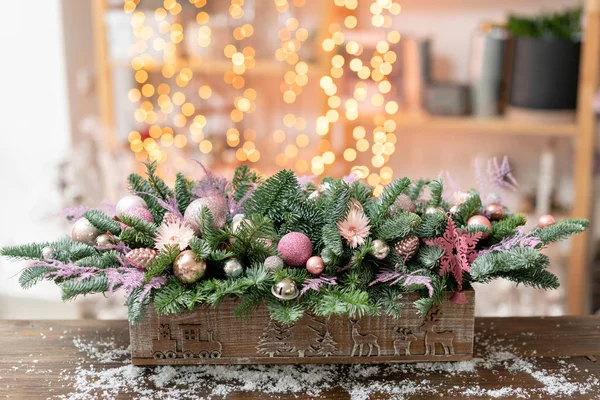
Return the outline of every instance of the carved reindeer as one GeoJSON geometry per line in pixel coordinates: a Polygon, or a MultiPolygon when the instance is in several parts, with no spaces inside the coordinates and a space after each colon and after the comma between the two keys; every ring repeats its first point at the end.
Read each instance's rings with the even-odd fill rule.
{"type": "Polygon", "coordinates": [[[438,324],[439,320],[438,318],[440,311],[438,308],[437,310],[428,312],[422,325],[419,330],[425,333],[425,355],[435,355],[435,349],[437,342],[442,346],[445,355],[454,354],[453,341],[455,335],[452,331],[438,332],[434,332],[434,326],[438,324]]]}
{"type": "Polygon", "coordinates": [[[394,355],[400,355],[400,350],[404,350],[404,355],[408,356],[411,355],[410,348],[410,344],[418,339],[412,332],[412,330],[405,328],[400,329],[397,325],[394,330],[394,337],[396,338],[393,342],[394,351],[394,355]]]}
{"type": "Polygon", "coordinates": [[[354,356],[356,351],[358,351],[358,356],[362,356],[363,346],[368,344],[369,350],[367,356],[371,356],[374,346],[377,350],[377,356],[379,356],[381,351],[380,347],[377,342],[377,337],[372,334],[366,334],[364,335],[360,334],[359,329],[360,326],[358,320],[350,320],[352,327],[352,331],[351,335],[354,343],[352,351],[351,356],[354,356]]]}

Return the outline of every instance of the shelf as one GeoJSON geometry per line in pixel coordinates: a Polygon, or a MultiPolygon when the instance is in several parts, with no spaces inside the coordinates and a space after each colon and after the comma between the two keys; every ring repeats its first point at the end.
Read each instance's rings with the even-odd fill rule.
{"type": "MultiPolygon", "coordinates": [[[[219,60],[215,61],[201,62],[190,60],[181,60],[176,64],[178,69],[189,67],[194,72],[205,74],[223,74],[232,70],[232,64],[230,60],[219,60]]],[[[287,64],[282,62],[267,60],[258,60],[254,67],[245,71],[244,75],[267,75],[280,73],[281,74],[293,69],[293,66],[287,64]]],[[[130,61],[120,60],[109,62],[109,67],[115,69],[132,69],[130,61]]],[[[308,63],[308,74],[321,73],[323,69],[321,65],[317,63],[308,63]]],[[[146,65],[142,68],[147,71],[160,71],[164,64],[160,63],[154,63],[149,65],[146,65]]]]}
{"type": "MultiPolygon", "coordinates": [[[[396,121],[398,131],[404,128],[411,128],[459,131],[466,133],[483,133],[515,135],[531,135],[565,137],[575,137],[578,133],[578,127],[576,123],[543,123],[539,122],[507,119],[501,117],[493,118],[479,118],[471,116],[451,117],[435,116],[431,116],[424,114],[415,114],[399,113],[391,117],[396,121]]],[[[359,117],[362,122],[373,119],[374,115],[359,117]]]]}

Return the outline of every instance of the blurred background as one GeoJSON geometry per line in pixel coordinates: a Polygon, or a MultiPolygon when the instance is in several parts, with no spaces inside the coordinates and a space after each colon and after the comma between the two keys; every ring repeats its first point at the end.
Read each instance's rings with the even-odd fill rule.
{"type": "MultiPolygon", "coordinates": [[[[317,181],[327,175],[344,176],[352,171],[379,191],[396,177],[443,177],[456,188],[478,188],[502,199],[513,210],[527,213],[533,227],[540,215],[551,213],[558,219],[574,216],[597,220],[594,192],[597,185],[596,118],[600,40],[600,1],[594,0],[220,0],[47,0],[34,3],[12,1],[2,6],[7,18],[0,26],[4,55],[0,70],[2,123],[0,153],[0,177],[2,184],[0,246],[44,240],[69,233],[69,226],[60,215],[61,209],[83,205],[110,207],[125,191],[126,174],[139,170],[144,159],[158,160],[164,179],[172,181],[176,173],[201,174],[192,158],[229,177],[236,166],[245,162],[265,175],[286,167],[317,181]],[[490,178],[507,166],[489,161],[506,157],[519,184],[518,191],[486,189],[482,177],[490,178]]],[[[600,308],[600,268],[595,268],[597,230],[592,227],[591,233],[548,249],[554,271],[564,284],[558,291],[544,292],[500,281],[476,296],[478,315],[550,315],[590,313],[600,308]]],[[[25,265],[0,259],[0,318],[121,318],[125,315],[120,298],[91,297],[74,303],[61,304],[59,291],[52,283],[22,292],[15,276],[25,265]]]]}

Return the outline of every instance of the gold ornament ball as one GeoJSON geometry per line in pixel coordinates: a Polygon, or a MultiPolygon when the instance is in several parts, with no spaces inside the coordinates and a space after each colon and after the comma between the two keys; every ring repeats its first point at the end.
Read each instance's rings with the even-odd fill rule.
{"type": "Polygon", "coordinates": [[[106,246],[113,245],[115,244],[113,236],[109,234],[101,234],[96,238],[95,242],[96,246],[106,246]]]}
{"type": "Polygon", "coordinates": [[[243,271],[243,267],[240,262],[236,259],[230,259],[225,262],[223,269],[226,276],[230,278],[236,278],[242,275],[243,271]]]}
{"type": "Polygon", "coordinates": [[[388,255],[390,250],[389,246],[382,241],[377,239],[372,242],[373,250],[373,254],[377,259],[381,260],[385,259],[388,255]]]}
{"type": "Polygon", "coordinates": [[[485,208],[485,216],[491,220],[496,221],[500,220],[504,217],[505,213],[504,209],[502,205],[498,203],[489,203],[485,208]]]}
{"type": "Polygon", "coordinates": [[[190,250],[185,250],[178,255],[173,264],[173,270],[176,277],[183,283],[193,283],[199,280],[205,275],[207,266],[204,260],[197,261],[194,252],[190,250]]]}
{"type": "Polygon", "coordinates": [[[556,223],[555,219],[552,215],[548,214],[544,215],[542,215],[538,220],[538,227],[543,228],[554,225],[556,223]]]}
{"type": "Polygon", "coordinates": [[[325,266],[324,262],[322,258],[318,256],[313,256],[308,259],[306,266],[307,271],[313,275],[317,275],[321,274],[324,270],[325,266]]]}
{"type": "Polygon", "coordinates": [[[475,215],[470,218],[467,222],[468,227],[469,226],[484,226],[487,228],[487,232],[483,233],[482,239],[485,239],[490,236],[492,226],[489,220],[485,216],[479,215],[475,215]]]}
{"type": "Polygon", "coordinates": [[[445,213],[444,209],[440,207],[428,207],[425,212],[425,214],[430,215],[442,213],[442,214],[445,213]]]}
{"type": "Polygon", "coordinates": [[[87,244],[91,246],[95,244],[96,239],[102,232],[92,225],[86,218],[82,217],[74,223],[72,229],[71,233],[71,237],[74,242],[78,242],[87,244]]]}
{"type": "Polygon", "coordinates": [[[289,278],[285,278],[278,282],[273,285],[272,290],[272,294],[277,298],[281,300],[292,300],[298,297],[299,293],[297,286],[295,282],[289,278]]]}

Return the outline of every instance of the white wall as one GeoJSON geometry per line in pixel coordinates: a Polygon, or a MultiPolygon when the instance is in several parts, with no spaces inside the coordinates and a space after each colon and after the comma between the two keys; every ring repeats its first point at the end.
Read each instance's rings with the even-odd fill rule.
{"type": "MultiPolygon", "coordinates": [[[[62,235],[66,232],[66,225],[50,215],[61,209],[57,188],[56,173],[57,162],[68,152],[70,136],[61,8],[59,0],[3,2],[3,13],[6,17],[0,25],[3,57],[0,66],[0,182],[2,195],[0,199],[0,246],[44,240],[62,235]]],[[[0,319],[7,308],[16,309],[18,301],[7,302],[7,296],[32,296],[45,298],[60,303],[60,296],[55,287],[48,285],[33,289],[25,294],[18,286],[17,278],[13,277],[25,264],[0,259],[0,319]]]]}

